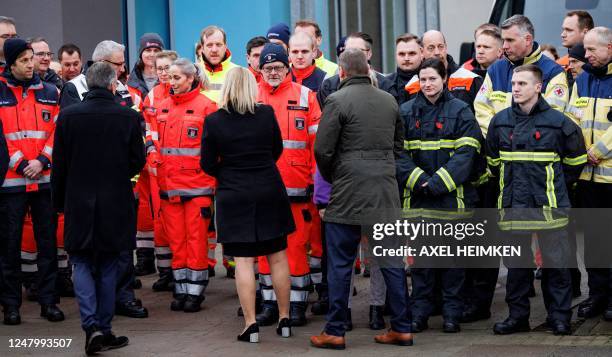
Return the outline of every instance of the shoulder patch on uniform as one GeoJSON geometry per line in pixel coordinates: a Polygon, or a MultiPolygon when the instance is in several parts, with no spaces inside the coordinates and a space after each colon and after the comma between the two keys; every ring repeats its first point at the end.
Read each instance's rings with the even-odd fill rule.
{"type": "Polygon", "coordinates": [[[556,96],[561,98],[562,97],[565,95],[565,90],[561,85],[557,85],[553,87],[553,94],[556,96]]]}

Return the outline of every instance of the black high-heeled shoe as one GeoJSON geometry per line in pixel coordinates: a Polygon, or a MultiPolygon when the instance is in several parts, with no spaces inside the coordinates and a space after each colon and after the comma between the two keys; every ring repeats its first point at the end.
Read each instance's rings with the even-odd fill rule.
{"type": "Polygon", "coordinates": [[[276,333],[280,336],[284,338],[289,338],[292,334],[291,328],[291,324],[289,318],[284,318],[279,321],[279,322],[277,326],[276,333]]]}
{"type": "Polygon", "coordinates": [[[257,323],[253,323],[240,335],[237,336],[237,339],[240,341],[252,343],[258,343],[259,341],[259,326],[257,323]]]}

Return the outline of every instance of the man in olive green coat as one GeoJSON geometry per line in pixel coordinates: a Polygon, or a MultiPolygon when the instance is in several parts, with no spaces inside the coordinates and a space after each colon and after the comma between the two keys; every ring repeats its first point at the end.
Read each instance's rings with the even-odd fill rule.
{"type": "MultiPolygon", "coordinates": [[[[344,338],[352,267],[361,238],[361,227],[372,214],[392,210],[400,210],[399,192],[395,174],[396,170],[395,159],[402,152],[403,138],[403,124],[399,116],[397,103],[391,95],[373,86],[368,75],[369,67],[364,53],[358,49],[348,49],[339,57],[339,74],[341,81],[338,91],[327,98],[315,142],[315,156],[320,173],[332,186],[331,197],[323,218],[326,223],[326,244],[328,256],[328,277],[330,306],[324,331],[320,335],[311,337],[312,346],[323,348],[345,349],[344,338]]],[[[390,307],[392,312],[391,329],[386,333],[375,337],[376,342],[403,345],[412,345],[411,325],[406,282],[403,267],[381,269],[388,288],[390,307]]]]}

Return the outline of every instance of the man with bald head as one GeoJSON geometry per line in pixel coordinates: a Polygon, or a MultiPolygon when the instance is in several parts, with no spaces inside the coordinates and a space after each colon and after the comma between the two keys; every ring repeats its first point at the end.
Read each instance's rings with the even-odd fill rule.
{"type": "Polygon", "coordinates": [[[315,65],[316,48],[315,41],[311,36],[304,32],[297,32],[289,38],[289,60],[291,64],[291,73],[293,82],[303,85],[317,93],[327,74],[315,65]]]}
{"type": "MultiPolygon", "coordinates": [[[[584,38],[585,56],[589,63],[583,65],[583,73],[576,78],[566,114],[572,118],[582,129],[587,149],[588,163],[583,170],[576,189],[577,206],[581,208],[607,208],[612,207],[612,138],[610,134],[610,122],[612,114],[610,110],[612,87],[612,31],[605,27],[595,27],[587,32],[584,38]]],[[[591,217],[584,224],[584,256],[588,274],[589,298],[578,306],[578,317],[589,318],[603,314],[605,320],[612,321],[612,292],[609,288],[612,284],[611,259],[606,244],[609,238],[606,234],[608,218],[600,214],[599,218],[591,217]]],[[[600,209],[593,212],[609,211],[600,209]]]]}
{"type": "MultiPolygon", "coordinates": [[[[474,100],[483,81],[481,77],[469,70],[458,66],[454,60],[449,54],[445,37],[440,31],[435,30],[431,30],[424,33],[421,40],[423,49],[423,55],[424,59],[433,58],[437,58],[441,60],[446,67],[448,75],[446,79],[448,90],[457,98],[469,104],[473,108],[474,100]]],[[[412,86],[405,88],[411,96],[420,90],[419,86],[412,86]]]]}

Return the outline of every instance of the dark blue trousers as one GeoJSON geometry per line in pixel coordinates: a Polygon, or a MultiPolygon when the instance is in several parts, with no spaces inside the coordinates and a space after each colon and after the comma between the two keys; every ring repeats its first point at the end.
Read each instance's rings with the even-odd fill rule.
{"type": "MultiPolygon", "coordinates": [[[[327,275],[330,307],[327,316],[327,323],[324,331],[329,335],[344,336],[347,317],[351,277],[354,262],[356,258],[361,237],[361,227],[357,225],[348,225],[326,222],[325,228],[327,255],[327,275]]],[[[403,268],[380,268],[386,284],[389,297],[388,301],[392,313],[391,326],[392,330],[403,333],[411,332],[411,316],[409,305],[405,273],[403,268]]]]}
{"type": "Polygon", "coordinates": [[[133,250],[120,252],[118,258],[117,278],[116,282],[117,282],[116,302],[120,304],[135,300],[135,295],[133,285],[135,277],[133,250]]]}
{"type": "Polygon", "coordinates": [[[116,290],[119,253],[114,254],[71,254],[70,259],[73,269],[73,277],[75,294],[78,302],[80,311],[82,328],[86,330],[94,326],[106,334],[111,331],[111,321],[114,315],[116,290]]]}

